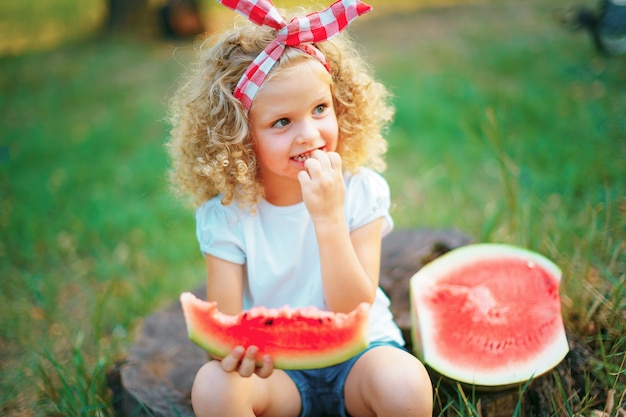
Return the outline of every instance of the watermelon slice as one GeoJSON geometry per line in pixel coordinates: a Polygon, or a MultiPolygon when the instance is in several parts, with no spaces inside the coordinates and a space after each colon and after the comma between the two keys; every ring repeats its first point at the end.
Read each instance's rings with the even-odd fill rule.
{"type": "Polygon", "coordinates": [[[525,382],[550,370],[562,360],[569,350],[561,314],[559,291],[561,271],[553,262],[537,253],[513,246],[498,244],[472,244],[455,249],[429,263],[410,279],[412,335],[415,354],[433,370],[443,376],[478,388],[503,389],[525,382]]]}
{"type": "Polygon", "coordinates": [[[284,369],[312,369],[334,365],[350,358],[363,350],[368,344],[369,322],[369,304],[363,303],[350,313],[346,314],[322,311],[313,307],[294,309],[286,306],[279,309],[269,309],[262,307],[254,307],[235,316],[225,314],[219,311],[215,302],[205,302],[189,292],[181,294],[180,298],[189,336],[192,341],[215,356],[221,358],[227,355],[237,344],[246,347],[254,345],[259,348],[259,359],[266,353],[272,356],[275,368],[284,369]]]}

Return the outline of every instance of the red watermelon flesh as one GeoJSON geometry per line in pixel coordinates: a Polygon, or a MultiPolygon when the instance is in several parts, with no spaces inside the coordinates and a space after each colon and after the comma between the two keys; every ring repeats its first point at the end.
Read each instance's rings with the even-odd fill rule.
{"type": "Polygon", "coordinates": [[[279,309],[269,309],[262,307],[256,307],[235,315],[229,315],[218,311],[216,302],[206,302],[189,293],[183,293],[180,298],[189,336],[192,341],[218,358],[226,356],[236,346],[240,345],[246,348],[253,345],[259,348],[259,358],[266,354],[271,356],[275,367],[281,369],[310,369],[334,365],[350,358],[363,350],[368,345],[369,323],[369,304],[363,303],[348,314],[323,311],[313,307],[295,309],[286,306],[279,309]]]}
{"type": "Polygon", "coordinates": [[[547,372],[559,363],[569,350],[562,319],[559,292],[561,273],[558,267],[548,259],[536,253],[509,245],[493,244],[473,244],[456,249],[428,264],[411,278],[411,295],[414,345],[417,355],[434,370],[454,380],[478,386],[503,388],[526,381],[547,372]]]}

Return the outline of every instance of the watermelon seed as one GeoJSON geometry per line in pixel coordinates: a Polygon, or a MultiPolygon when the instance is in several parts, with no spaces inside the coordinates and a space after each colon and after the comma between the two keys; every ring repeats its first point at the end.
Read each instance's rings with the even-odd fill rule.
{"type": "Polygon", "coordinates": [[[273,323],[273,319],[271,318],[269,319],[267,319],[264,324],[266,325],[264,326],[271,326],[273,323]]]}

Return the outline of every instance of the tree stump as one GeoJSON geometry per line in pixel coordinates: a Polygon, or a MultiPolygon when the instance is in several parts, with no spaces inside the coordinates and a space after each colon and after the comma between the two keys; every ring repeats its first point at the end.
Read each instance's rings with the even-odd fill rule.
{"type": "MultiPolygon", "coordinates": [[[[116,393],[116,412],[119,417],[169,417],[173,416],[194,417],[190,400],[191,387],[197,370],[208,360],[208,354],[189,340],[180,304],[176,302],[165,309],[157,312],[147,318],[143,324],[136,342],[132,347],[126,360],[119,370],[120,384],[120,392],[116,393]]],[[[196,290],[196,295],[205,298],[205,291],[196,290]]]]}
{"type": "MultiPolygon", "coordinates": [[[[132,347],[126,361],[112,375],[110,383],[116,394],[116,409],[119,417],[167,417],[171,416],[194,417],[190,402],[190,391],[196,372],[208,359],[207,353],[189,341],[180,305],[177,300],[167,308],[148,317],[144,322],[136,342],[132,347]]],[[[410,325],[409,280],[425,263],[452,249],[470,243],[471,239],[464,234],[451,230],[402,230],[393,232],[383,240],[380,284],[391,300],[391,309],[407,343],[407,347],[411,349],[410,325]]],[[[548,416],[552,414],[546,410],[551,404],[546,392],[556,392],[556,381],[551,377],[538,378],[524,393],[516,389],[500,392],[479,392],[467,387],[460,387],[432,373],[431,375],[435,391],[435,415],[449,416],[458,415],[458,409],[467,409],[460,403],[459,388],[482,416],[487,417],[511,416],[519,402],[523,415],[548,416]]],[[[582,345],[570,344],[572,351],[556,371],[559,377],[559,383],[566,393],[574,395],[584,389],[583,370],[588,366],[582,345]]],[[[192,291],[200,297],[205,297],[205,287],[192,291]]]]}

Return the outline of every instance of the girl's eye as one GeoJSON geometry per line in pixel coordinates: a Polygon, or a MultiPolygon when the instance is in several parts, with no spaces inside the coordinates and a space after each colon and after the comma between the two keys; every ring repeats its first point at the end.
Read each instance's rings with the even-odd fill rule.
{"type": "Polygon", "coordinates": [[[321,104],[317,106],[316,106],[314,110],[314,113],[317,114],[321,114],[326,110],[327,106],[325,104],[321,104]]]}
{"type": "Polygon", "coordinates": [[[284,118],[283,118],[281,119],[280,119],[273,124],[273,127],[284,127],[288,125],[290,123],[288,119],[284,118]]]}

